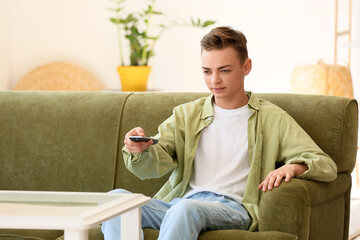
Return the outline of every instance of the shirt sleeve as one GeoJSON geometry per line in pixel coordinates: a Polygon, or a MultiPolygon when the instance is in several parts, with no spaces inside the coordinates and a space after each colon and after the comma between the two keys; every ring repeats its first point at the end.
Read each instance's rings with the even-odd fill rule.
{"type": "Polygon", "coordinates": [[[300,178],[328,182],[336,179],[337,175],[337,167],[334,161],[326,154],[319,147],[311,138],[297,123],[291,116],[286,113],[285,112],[282,119],[281,138],[281,145],[280,156],[285,164],[306,164],[308,168],[305,172],[297,177],[300,178]]]}

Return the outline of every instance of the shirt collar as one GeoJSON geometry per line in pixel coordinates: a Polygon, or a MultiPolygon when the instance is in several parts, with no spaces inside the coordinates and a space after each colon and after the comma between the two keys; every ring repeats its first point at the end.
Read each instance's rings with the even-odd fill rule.
{"type": "Polygon", "coordinates": [[[210,117],[213,117],[214,113],[213,115],[213,106],[212,108],[213,100],[213,94],[209,94],[211,95],[207,97],[204,104],[203,110],[201,115],[201,119],[206,119],[210,117]]]}
{"type": "Polygon", "coordinates": [[[249,108],[254,110],[259,111],[260,107],[260,105],[259,100],[255,94],[249,91],[250,92],[246,92],[246,93],[249,97],[248,106],[249,108]]]}
{"type": "MultiPolygon", "coordinates": [[[[212,94],[206,98],[201,116],[201,119],[206,119],[212,117],[213,117],[214,113],[213,112],[213,94],[212,94]]],[[[249,91],[246,93],[249,98],[248,105],[249,108],[254,110],[259,112],[260,106],[259,100],[255,94],[249,91]]]]}

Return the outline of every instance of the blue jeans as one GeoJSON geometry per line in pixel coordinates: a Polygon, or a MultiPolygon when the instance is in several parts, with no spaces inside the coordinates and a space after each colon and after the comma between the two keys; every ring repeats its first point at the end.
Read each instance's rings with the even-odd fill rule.
{"type": "MultiPolygon", "coordinates": [[[[183,240],[187,239],[192,240],[196,240],[201,231],[212,230],[235,229],[247,230],[251,223],[251,219],[245,208],[234,200],[230,198],[210,192],[199,192],[187,198],[175,198],[169,203],[154,199],[141,208],[142,218],[142,228],[150,228],[160,230],[160,234],[158,239],[169,240],[183,240]]],[[[107,221],[102,224],[102,231],[106,240],[116,240],[120,239],[120,216],[107,221]]],[[[125,190],[117,189],[109,193],[130,193],[125,190]]]]}

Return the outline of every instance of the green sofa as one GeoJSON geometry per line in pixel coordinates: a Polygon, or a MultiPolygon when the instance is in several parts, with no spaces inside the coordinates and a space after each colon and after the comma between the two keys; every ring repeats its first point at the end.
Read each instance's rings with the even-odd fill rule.
{"type": "MultiPolygon", "coordinates": [[[[142,126],[149,136],[156,134],[158,125],[170,115],[174,106],[208,95],[208,93],[134,93],[94,92],[53,92],[31,91],[1,91],[0,99],[0,190],[65,191],[98,192],[106,192],[116,188],[121,188],[151,196],[160,188],[169,175],[162,178],[142,181],[130,173],[124,166],[121,151],[125,134],[133,127],[142,126]]],[[[235,230],[210,231],[201,233],[200,240],[240,239],[310,239],[315,240],[348,239],[351,178],[350,174],[354,168],[357,150],[358,110],[356,101],[345,98],[326,96],[283,94],[257,94],[262,98],[266,99],[280,106],[296,119],[322,149],[332,157],[338,166],[338,177],[334,182],[327,183],[296,179],[262,195],[259,212],[259,232],[251,232],[235,230]]],[[[0,239],[39,239],[54,240],[63,235],[62,231],[0,229],[0,239]]],[[[91,240],[103,239],[99,225],[90,230],[89,236],[91,240]]],[[[156,239],[158,231],[145,228],[145,239],[156,239]]]]}

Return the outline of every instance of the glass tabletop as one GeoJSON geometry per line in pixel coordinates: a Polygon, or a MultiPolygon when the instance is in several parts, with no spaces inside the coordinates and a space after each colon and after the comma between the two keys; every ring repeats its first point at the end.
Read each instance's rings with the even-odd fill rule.
{"type": "Polygon", "coordinates": [[[44,192],[22,191],[0,191],[0,228],[11,229],[60,229],[65,230],[65,235],[75,234],[72,239],[79,239],[77,233],[81,234],[92,226],[94,226],[106,220],[120,215],[125,218],[124,222],[129,222],[136,225],[139,221],[139,215],[140,207],[151,200],[142,194],[132,193],[127,194],[115,193],[95,193],[73,192],[44,192]]]}
{"type": "Polygon", "coordinates": [[[0,191],[0,214],[5,215],[30,215],[32,216],[37,215],[66,216],[77,215],[104,204],[109,203],[120,198],[127,198],[122,194],[91,193],[67,192],[42,192],[20,191],[0,191]]]}
{"type": "Polygon", "coordinates": [[[20,191],[0,191],[0,203],[18,203],[40,205],[68,206],[95,206],[103,204],[117,199],[122,196],[117,195],[113,195],[102,193],[90,193],[68,192],[42,192],[20,191]]]}

